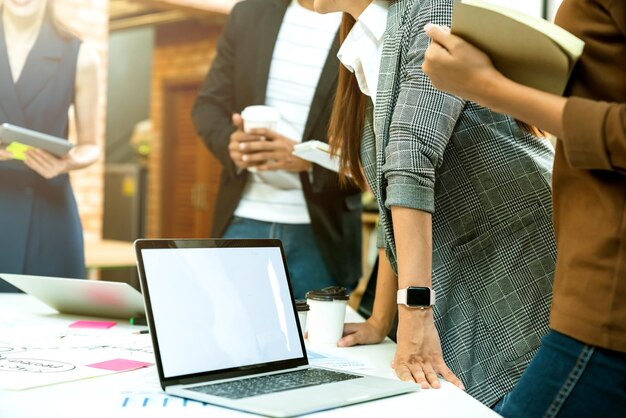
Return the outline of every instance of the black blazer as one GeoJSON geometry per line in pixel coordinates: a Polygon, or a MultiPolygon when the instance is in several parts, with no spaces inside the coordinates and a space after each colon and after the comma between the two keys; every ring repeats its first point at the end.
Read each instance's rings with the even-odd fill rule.
{"type": "MultiPolygon", "coordinates": [[[[275,43],[289,0],[246,0],[235,5],[217,45],[217,54],[210,70],[198,94],[192,113],[194,123],[199,134],[213,154],[219,159],[223,167],[212,231],[212,236],[222,236],[240,200],[247,181],[247,170],[239,173],[229,154],[228,148],[230,136],[234,129],[231,119],[232,113],[240,113],[246,106],[264,104],[270,66],[275,43]]],[[[337,174],[314,164],[312,184],[307,173],[301,173],[302,185],[315,237],[329,269],[338,283],[353,286],[361,274],[361,196],[359,190],[339,187],[337,174]]],[[[303,138],[325,140],[336,87],[338,69],[337,50],[339,41],[336,37],[324,66],[311,106],[303,138]]]]}

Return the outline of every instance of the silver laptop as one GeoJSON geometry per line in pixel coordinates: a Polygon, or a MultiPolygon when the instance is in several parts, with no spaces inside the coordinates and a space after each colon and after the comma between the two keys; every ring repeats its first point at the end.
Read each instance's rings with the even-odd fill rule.
{"type": "Polygon", "coordinates": [[[166,393],[217,405],[273,417],[294,416],[418,390],[417,385],[400,381],[311,367],[308,363],[302,332],[300,328],[281,244],[279,240],[231,240],[223,239],[191,240],[139,240],[135,242],[140,277],[161,386],[166,393]]]}
{"type": "Polygon", "coordinates": [[[64,278],[0,273],[0,277],[24,292],[35,297],[61,313],[79,315],[130,319],[144,316],[144,302],[141,293],[127,283],[64,278]]]}

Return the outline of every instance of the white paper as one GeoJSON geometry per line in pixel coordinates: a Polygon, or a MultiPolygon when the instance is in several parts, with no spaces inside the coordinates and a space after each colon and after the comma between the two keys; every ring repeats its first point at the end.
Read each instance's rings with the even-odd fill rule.
{"type": "Polygon", "coordinates": [[[74,320],[51,317],[40,319],[26,315],[8,318],[4,314],[0,322],[3,332],[0,338],[0,389],[19,390],[106,375],[117,372],[88,366],[95,363],[118,359],[130,360],[150,363],[154,364],[154,355],[149,335],[134,335],[131,329],[115,326],[109,329],[90,329],[68,328],[74,320]]]}
{"type": "Polygon", "coordinates": [[[294,146],[293,155],[319,165],[327,169],[337,172],[339,171],[339,157],[330,153],[330,146],[326,143],[316,140],[310,140],[294,146]]]}

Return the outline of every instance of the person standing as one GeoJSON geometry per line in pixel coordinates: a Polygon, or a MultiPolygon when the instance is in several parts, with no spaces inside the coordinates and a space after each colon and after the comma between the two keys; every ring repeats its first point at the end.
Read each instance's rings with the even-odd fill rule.
{"type": "MultiPolygon", "coordinates": [[[[99,120],[97,58],[94,52],[60,24],[54,15],[54,0],[3,0],[0,4],[0,123],[9,123],[67,139],[69,128],[68,110],[74,105],[77,134],[77,144],[65,157],[58,158],[40,149],[27,150],[23,161],[16,160],[3,143],[0,148],[0,271],[8,273],[43,275],[84,279],[85,269],[82,228],[68,172],[88,166],[99,158],[100,150],[97,144],[97,124],[99,120]]],[[[16,288],[1,280],[0,292],[16,292],[16,288]]]]}
{"type": "Polygon", "coordinates": [[[340,15],[319,15],[312,10],[312,0],[246,0],[235,5],[218,44],[217,55],[198,94],[192,114],[197,131],[213,154],[219,159],[223,167],[211,235],[229,238],[277,238],[282,240],[295,296],[301,299],[308,290],[337,285],[353,288],[361,274],[361,197],[358,189],[341,187],[336,173],[291,155],[295,143],[311,139],[325,140],[337,77],[336,47],[340,15]],[[268,105],[278,110],[281,116],[276,131],[258,130],[253,133],[244,133],[240,113],[247,105],[268,105]]]}
{"type": "Polygon", "coordinates": [[[451,20],[453,0],[315,0],[316,11],[345,11],[339,58],[343,65],[332,119],[329,136],[334,138],[332,145],[341,151],[342,172],[361,184],[368,183],[377,198],[380,212],[379,267],[373,315],[364,323],[346,325],[339,346],[382,342],[398,311],[397,345],[393,366],[400,379],[418,382],[422,388],[439,388],[439,375],[489,406],[494,406],[513,388],[540,345],[540,339],[547,331],[547,311],[550,303],[556,251],[551,218],[550,184],[553,149],[547,140],[535,137],[527,127],[506,116],[435,90],[421,70],[428,39],[422,28],[431,20],[444,25],[451,20]]]}
{"type": "Polygon", "coordinates": [[[550,314],[550,332],[544,339],[540,349],[520,381],[502,405],[501,415],[512,418],[599,416],[597,417],[626,417],[626,3],[622,1],[600,0],[564,0],[554,22],[585,41],[583,54],[573,70],[564,97],[546,93],[514,82],[497,71],[484,53],[443,28],[431,25],[425,31],[434,41],[428,49],[424,69],[436,87],[512,116],[552,133],[558,138],[553,179],[554,220],[558,249],[553,301],[550,314]]]}

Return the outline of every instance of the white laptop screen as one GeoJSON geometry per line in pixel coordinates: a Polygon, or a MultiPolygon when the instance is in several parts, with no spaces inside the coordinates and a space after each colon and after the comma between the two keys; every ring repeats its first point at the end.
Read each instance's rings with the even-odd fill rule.
{"type": "Polygon", "coordinates": [[[285,360],[298,359],[304,356],[280,247],[252,247],[248,248],[143,248],[141,252],[163,372],[165,378],[208,372],[285,360]]]}

